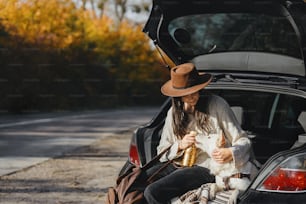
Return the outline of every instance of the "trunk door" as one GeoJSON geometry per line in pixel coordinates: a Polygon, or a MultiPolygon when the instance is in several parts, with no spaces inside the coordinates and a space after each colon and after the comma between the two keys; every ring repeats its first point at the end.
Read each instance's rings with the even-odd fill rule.
{"type": "Polygon", "coordinates": [[[273,1],[269,0],[263,1],[239,0],[235,1],[197,0],[184,1],[174,0],[154,0],[150,16],[143,30],[176,64],[192,61],[201,69],[214,71],[219,70],[246,72],[254,72],[267,73],[305,77],[306,73],[305,68],[306,44],[305,40],[306,26],[306,3],[301,0],[289,1],[273,1]]]}

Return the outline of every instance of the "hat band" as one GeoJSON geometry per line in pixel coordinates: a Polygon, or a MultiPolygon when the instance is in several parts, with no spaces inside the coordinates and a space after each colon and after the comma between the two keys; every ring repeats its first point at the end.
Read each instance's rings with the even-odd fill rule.
{"type": "Polygon", "coordinates": [[[200,80],[190,79],[189,79],[186,86],[177,86],[173,85],[171,86],[175,89],[181,90],[193,87],[193,86],[198,85],[198,81],[200,80]]]}
{"type": "Polygon", "coordinates": [[[175,89],[181,90],[189,88],[189,86],[185,87],[177,87],[173,86],[174,90],[175,89]]]}

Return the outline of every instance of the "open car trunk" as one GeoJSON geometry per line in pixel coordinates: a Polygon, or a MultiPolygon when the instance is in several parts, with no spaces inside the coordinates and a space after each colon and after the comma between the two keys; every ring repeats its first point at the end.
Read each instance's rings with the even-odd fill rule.
{"type": "Polygon", "coordinates": [[[255,0],[224,1],[206,0],[175,1],[171,0],[154,0],[150,16],[143,30],[177,65],[203,56],[210,62],[202,66],[203,70],[207,71],[220,70],[226,70],[244,72],[249,72],[274,73],[301,76],[305,77],[306,35],[306,3],[301,0],[294,0],[290,1],[280,0],[267,0],[263,1],[255,0]],[[228,56],[222,55],[227,59],[232,61],[226,64],[218,62],[219,57],[212,54],[233,53],[233,52],[238,54],[228,56]],[[263,54],[258,57],[256,53],[263,54]],[[268,54],[265,58],[264,54],[268,54]]]}
{"type": "MultiPolygon", "coordinates": [[[[266,92],[258,90],[244,90],[234,89],[230,90],[230,88],[224,89],[223,88],[213,89],[208,88],[208,92],[221,96],[228,102],[234,112],[237,119],[241,124],[242,129],[246,131],[253,144],[253,149],[257,160],[263,165],[273,154],[289,149],[305,134],[306,128],[306,98],[301,97],[287,93],[285,91],[276,93],[271,90],[266,92]]],[[[139,136],[137,144],[139,144],[139,151],[143,153],[141,156],[141,162],[145,163],[156,155],[156,148],[159,143],[161,133],[164,122],[161,118],[166,116],[165,115],[170,106],[170,99],[164,106],[164,110],[161,111],[162,116],[157,117],[158,119],[152,127],[148,127],[140,128],[138,131],[139,136]]],[[[263,88],[259,86],[258,88],[263,88]]]]}

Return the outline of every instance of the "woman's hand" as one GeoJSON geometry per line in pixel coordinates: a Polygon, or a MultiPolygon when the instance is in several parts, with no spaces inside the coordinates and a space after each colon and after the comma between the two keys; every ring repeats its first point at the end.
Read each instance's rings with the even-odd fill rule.
{"type": "Polygon", "coordinates": [[[185,135],[182,140],[179,141],[179,150],[183,150],[187,148],[196,142],[196,139],[195,138],[197,134],[195,131],[191,131],[191,132],[185,135]]]}
{"type": "Polygon", "coordinates": [[[218,148],[214,150],[212,154],[212,158],[218,163],[223,164],[229,162],[233,160],[233,156],[232,151],[230,148],[218,148]]]}

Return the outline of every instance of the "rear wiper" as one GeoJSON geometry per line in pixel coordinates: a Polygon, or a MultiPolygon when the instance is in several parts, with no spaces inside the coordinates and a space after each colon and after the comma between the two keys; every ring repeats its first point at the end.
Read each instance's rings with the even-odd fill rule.
{"type": "Polygon", "coordinates": [[[218,46],[214,45],[213,46],[208,52],[208,53],[212,53],[217,47],[218,46]]]}
{"type": "Polygon", "coordinates": [[[237,80],[233,75],[229,74],[218,74],[220,75],[215,75],[215,81],[223,80],[227,80],[233,82],[239,83],[242,81],[237,80]]]}

